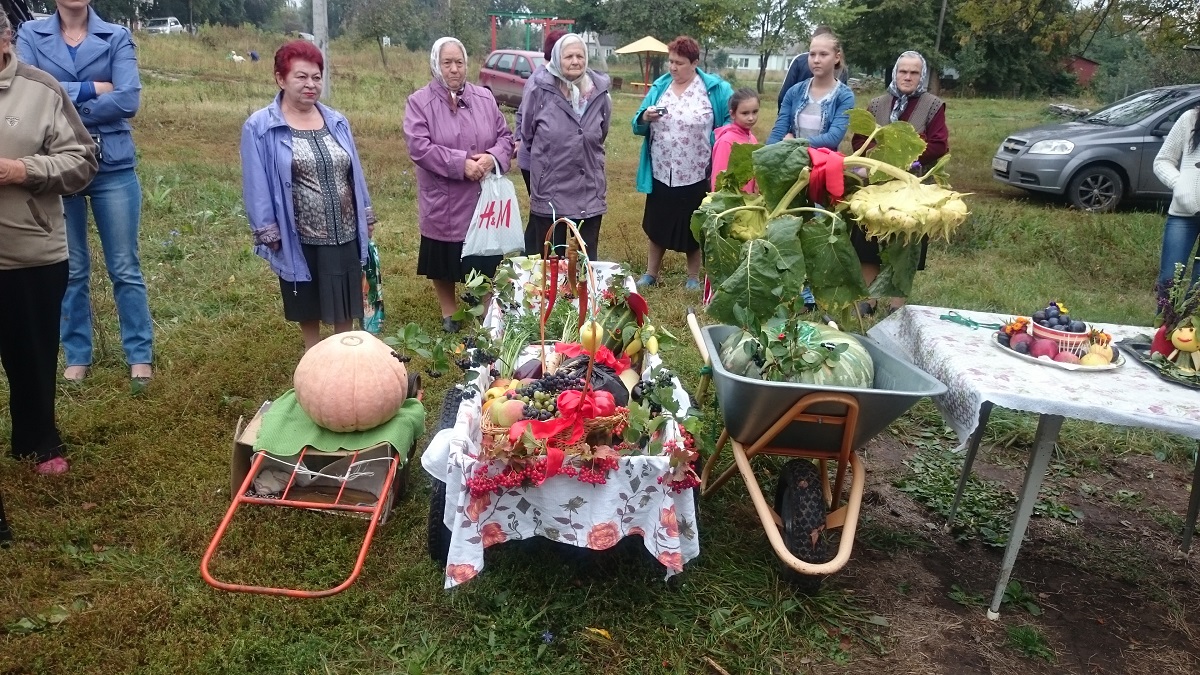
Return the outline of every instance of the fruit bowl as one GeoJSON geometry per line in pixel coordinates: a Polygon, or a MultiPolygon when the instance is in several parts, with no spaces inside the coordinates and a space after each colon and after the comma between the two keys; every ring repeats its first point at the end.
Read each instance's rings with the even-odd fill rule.
{"type": "Polygon", "coordinates": [[[1016,351],[1002,344],[999,340],[997,335],[993,334],[990,341],[997,348],[1014,357],[1040,365],[1054,367],[1064,370],[1073,371],[1083,371],[1088,372],[1113,370],[1124,365],[1125,361],[1124,356],[1117,352],[1114,360],[1107,364],[1091,366],[1082,364],[1057,361],[1044,357],[1036,357],[1029,354],[1016,351]]]}
{"type": "Polygon", "coordinates": [[[1087,352],[1090,341],[1090,337],[1087,329],[1090,328],[1085,324],[1085,332],[1069,332],[1043,326],[1031,321],[1029,325],[1031,334],[1036,338],[1051,339],[1057,343],[1060,350],[1074,352],[1080,355],[1087,352]]]}

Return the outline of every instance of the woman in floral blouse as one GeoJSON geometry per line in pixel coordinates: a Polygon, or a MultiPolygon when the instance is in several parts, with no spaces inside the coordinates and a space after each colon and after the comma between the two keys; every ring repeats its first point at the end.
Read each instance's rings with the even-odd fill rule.
{"type": "Polygon", "coordinates": [[[733,93],[730,85],[718,76],[708,74],[698,68],[699,44],[693,39],[682,35],[668,45],[669,72],[657,79],[648,92],[632,122],[633,133],[644,137],[637,177],[637,190],[647,195],[642,226],[648,238],[647,270],[638,282],[639,286],[656,285],[663,256],[666,250],[686,252],[687,258],[687,290],[699,290],[700,247],[690,231],[690,217],[707,194],[714,129],[729,123],[728,102],[733,93]]]}

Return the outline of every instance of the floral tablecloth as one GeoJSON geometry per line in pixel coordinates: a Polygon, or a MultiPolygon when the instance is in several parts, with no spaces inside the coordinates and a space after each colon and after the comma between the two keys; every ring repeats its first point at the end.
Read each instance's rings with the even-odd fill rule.
{"type": "MultiPolygon", "coordinates": [[[[683,570],[683,565],[699,555],[699,541],[692,489],[676,493],[660,482],[669,480],[669,456],[621,456],[618,468],[608,473],[606,484],[587,484],[562,474],[550,477],[538,487],[513,489],[472,498],[466,481],[479,466],[481,402],[477,395],[461,402],[455,426],[437,433],[421,457],[422,466],[433,478],[447,483],[444,522],[451,534],[444,585],[448,589],[472,579],[483,569],[485,548],[499,543],[539,536],[563,543],[599,550],[610,548],[625,536],[640,535],[648,552],[664,567],[667,578],[683,570]]],[[[599,286],[604,288],[618,268],[614,263],[595,263],[599,286]]],[[[503,315],[494,304],[483,323],[495,332],[502,330],[503,315]]],[[[683,413],[691,401],[676,377],[674,396],[683,413]]],[[[678,426],[670,421],[664,428],[664,440],[679,438],[678,426]]],[[[645,372],[662,363],[658,356],[646,355],[645,372]]],[[[537,349],[528,347],[523,358],[536,358],[537,349]]]]}
{"type": "MultiPolygon", "coordinates": [[[[948,392],[933,399],[948,424],[957,432],[962,447],[978,424],[981,403],[985,401],[1012,409],[1117,425],[1150,428],[1200,439],[1200,392],[1163,381],[1155,373],[1125,356],[1125,365],[1114,370],[1081,372],[1034,364],[1008,355],[992,343],[993,329],[967,327],[941,318],[953,311],[978,323],[1004,323],[1012,316],[912,305],[906,306],[872,328],[867,334],[894,354],[899,354],[946,385],[948,392]]],[[[1096,323],[1116,341],[1152,334],[1151,328],[1096,323]]]]}

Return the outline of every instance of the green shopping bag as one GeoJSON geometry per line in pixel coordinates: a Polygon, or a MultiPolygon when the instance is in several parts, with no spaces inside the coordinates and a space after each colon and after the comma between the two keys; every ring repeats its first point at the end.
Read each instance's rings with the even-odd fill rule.
{"type": "Polygon", "coordinates": [[[362,329],[373,334],[379,334],[385,316],[384,305],[382,297],[381,272],[378,249],[374,241],[370,241],[368,245],[367,260],[363,267],[363,276],[362,274],[364,312],[361,324],[362,329]]]}

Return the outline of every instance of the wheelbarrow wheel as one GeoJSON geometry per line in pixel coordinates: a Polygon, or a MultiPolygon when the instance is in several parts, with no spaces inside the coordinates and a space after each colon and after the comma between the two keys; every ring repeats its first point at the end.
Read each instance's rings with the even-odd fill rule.
{"type": "MultiPolygon", "coordinates": [[[[820,474],[816,466],[809,460],[791,460],[784,465],[780,473],[775,496],[775,508],[783,523],[783,540],[789,551],[802,561],[810,563],[825,563],[830,559],[828,543],[825,532],[827,513],[820,474]]],[[[815,594],[820,588],[824,576],[800,574],[785,564],[784,577],[802,593],[815,594]]]]}
{"type": "MultiPolygon", "coordinates": [[[[444,481],[431,478],[430,504],[427,531],[427,544],[429,557],[444,569],[447,562],[451,536],[450,530],[443,523],[447,485],[444,481]]],[[[435,433],[454,426],[462,397],[462,389],[452,388],[445,396],[435,433]]]]}

